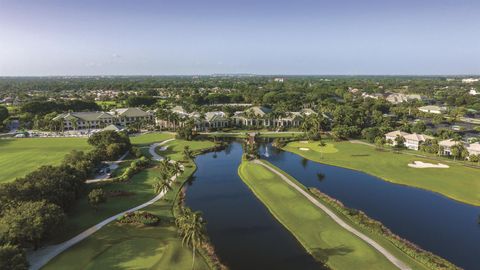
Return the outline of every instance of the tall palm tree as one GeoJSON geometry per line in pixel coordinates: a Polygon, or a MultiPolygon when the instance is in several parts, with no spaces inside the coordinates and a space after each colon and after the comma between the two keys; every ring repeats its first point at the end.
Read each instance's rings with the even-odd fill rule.
{"type": "Polygon", "coordinates": [[[190,149],[191,148],[187,145],[183,147],[185,148],[184,149],[183,154],[185,159],[188,160],[192,158],[193,157],[192,152],[190,149]]]}
{"type": "Polygon", "coordinates": [[[156,194],[165,193],[170,190],[172,189],[170,184],[168,180],[166,179],[161,179],[157,177],[156,180],[157,180],[155,184],[153,185],[154,191],[156,194]]]}
{"type": "Polygon", "coordinates": [[[199,211],[194,212],[190,211],[184,211],[184,215],[180,219],[179,223],[180,231],[183,237],[182,240],[182,244],[192,247],[192,269],[194,269],[196,249],[199,246],[205,241],[204,226],[205,223],[199,211]]]}

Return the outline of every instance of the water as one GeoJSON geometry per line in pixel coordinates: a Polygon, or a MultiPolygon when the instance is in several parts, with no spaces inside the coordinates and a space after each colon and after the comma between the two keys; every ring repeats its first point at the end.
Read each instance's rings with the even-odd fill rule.
{"type": "Polygon", "coordinates": [[[207,223],[208,234],[222,262],[232,269],[322,269],[296,240],[268,211],[238,176],[237,170],[241,160],[242,148],[240,143],[234,142],[226,150],[215,153],[208,153],[197,157],[195,161],[198,169],[193,176],[191,186],[187,188],[186,204],[193,209],[202,211],[207,223]]]}
{"type": "Polygon", "coordinates": [[[380,221],[395,233],[427,250],[443,257],[461,267],[468,269],[480,269],[480,226],[478,222],[480,208],[451,200],[441,195],[424,190],[390,183],[373,176],[363,173],[343,168],[321,164],[305,159],[293,153],[282,151],[267,145],[268,157],[262,157],[291,175],[307,187],[316,187],[326,194],[339,200],[349,207],[361,210],[371,217],[380,221]]]}

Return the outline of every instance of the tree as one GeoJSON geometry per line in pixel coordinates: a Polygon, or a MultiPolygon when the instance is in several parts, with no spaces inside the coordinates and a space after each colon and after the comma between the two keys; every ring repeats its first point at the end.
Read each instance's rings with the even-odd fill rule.
{"type": "Polygon", "coordinates": [[[465,159],[467,155],[468,157],[468,152],[463,144],[464,143],[458,143],[451,147],[451,154],[454,158],[454,160],[458,159],[456,158],[465,159]]]}
{"type": "Polygon", "coordinates": [[[382,137],[378,136],[380,137],[376,137],[374,141],[377,149],[383,149],[383,148],[385,144],[385,139],[386,138],[382,137]]]}
{"type": "Polygon", "coordinates": [[[105,192],[104,193],[103,189],[94,189],[88,194],[88,198],[89,204],[96,210],[94,211],[98,210],[98,206],[102,203],[104,203],[108,200],[107,199],[105,192]]]}
{"type": "Polygon", "coordinates": [[[172,189],[170,183],[168,179],[161,179],[157,177],[156,180],[156,181],[153,186],[154,190],[154,191],[156,194],[165,193],[170,190],[172,189]]]}
{"type": "Polygon", "coordinates": [[[403,136],[397,135],[395,139],[395,147],[399,149],[405,147],[405,138],[403,136]]]}
{"type": "Polygon", "coordinates": [[[191,151],[189,146],[187,144],[185,147],[184,145],[183,155],[185,160],[189,160],[192,159],[193,155],[192,151],[191,151]]]}
{"type": "Polygon", "coordinates": [[[200,212],[192,212],[190,209],[186,208],[181,216],[177,218],[176,223],[182,236],[182,244],[192,247],[192,269],[194,269],[195,258],[196,252],[196,248],[202,244],[205,240],[205,236],[204,232],[205,230],[204,225],[205,223],[202,217],[200,212]]]}
{"type": "Polygon", "coordinates": [[[8,243],[0,246],[0,269],[9,270],[27,270],[29,266],[24,249],[14,245],[8,243]]]}
{"type": "Polygon", "coordinates": [[[426,130],[426,126],[425,122],[421,121],[416,122],[413,126],[412,125],[411,131],[415,133],[421,133],[425,131],[426,130]]]}
{"type": "Polygon", "coordinates": [[[1,234],[3,241],[21,245],[32,244],[36,250],[40,242],[40,241],[52,233],[57,231],[63,223],[65,218],[64,213],[60,207],[54,204],[43,201],[38,201],[36,202],[19,202],[15,207],[11,207],[5,210],[0,221],[1,234]]]}
{"type": "Polygon", "coordinates": [[[9,117],[9,113],[7,108],[3,106],[0,106],[0,124],[9,117]]]}

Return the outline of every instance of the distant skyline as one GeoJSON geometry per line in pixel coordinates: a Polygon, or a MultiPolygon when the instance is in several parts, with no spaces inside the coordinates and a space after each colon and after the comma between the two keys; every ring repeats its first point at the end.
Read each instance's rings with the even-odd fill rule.
{"type": "Polygon", "coordinates": [[[452,0],[420,0],[416,1],[370,0],[359,1],[349,0],[332,1],[312,0],[287,1],[283,0],[255,0],[233,1],[223,0],[184,1],[84,0],[80,1],[52,0],[30,1],[20,0],[0,1],[0,76],[171,75],[237,74],[242,73],[265,75],[275,74],[292,75],[457,75],[480,74],[480,1],[452,0]]]}

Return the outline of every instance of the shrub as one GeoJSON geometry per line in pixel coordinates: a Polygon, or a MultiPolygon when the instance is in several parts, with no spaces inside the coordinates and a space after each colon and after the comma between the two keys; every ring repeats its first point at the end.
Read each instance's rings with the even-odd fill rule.
{"type": "Polygon", "coordinates": [[[28,260],[27,262],[25,251],[17,246],[9,244],[4,245],[0,246],[0,269],[7,270],[24,270],[28,269],[28,260]]]}
{"type": "Polygon", "coordinates": [[[147,226],[156,226],[160,222],[160,218],[157,216],[148,212],[142,211],[136,211],[134,212],[129,212],[118,218],[117,221],[122,224],[141,224],[147,226]]]}

